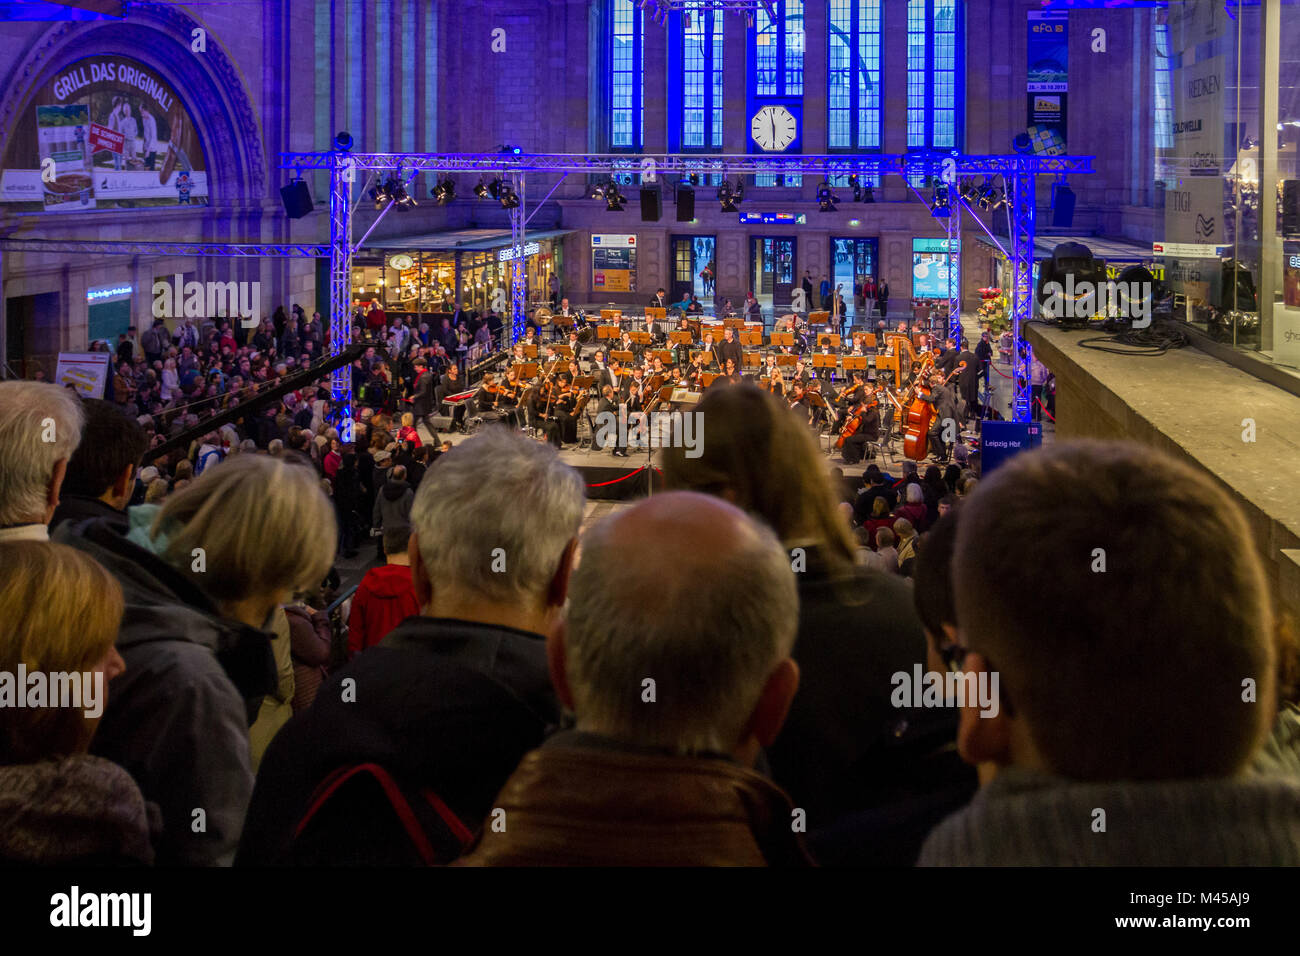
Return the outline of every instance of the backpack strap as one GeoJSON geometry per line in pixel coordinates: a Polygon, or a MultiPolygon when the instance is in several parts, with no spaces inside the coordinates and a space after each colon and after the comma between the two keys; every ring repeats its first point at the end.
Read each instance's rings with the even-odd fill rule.
{"type": "MultiPolygon", "coordinates": [[[[310,799],[306,810],[294,831],[294,840],[298,839],[338,790],[351,780],[361,775],[369,775],[380,787],[423,863],[428,866],[439,865],[438,856],[417,816],[396,780],[383,766],[372,762],[338,768],[323,780],[310,799]]],[[[427,787],[419,792],[463,849],[472,842],[473,834],[448,806],[427,787]]]]}

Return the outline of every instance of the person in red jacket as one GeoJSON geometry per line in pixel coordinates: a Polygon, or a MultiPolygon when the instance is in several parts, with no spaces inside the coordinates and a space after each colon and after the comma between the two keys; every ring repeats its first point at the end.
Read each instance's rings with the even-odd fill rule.
{"type": "Polygon", "coordinates": [[[383,541],[387,564],[369,570],[363,578],[354,597],[348,623],[349,629],[348,644],[350,657],[375,645],[406,618],[420,613],[420,607],[414,591],[407,548],[410,532],[409,524],[384,528],[383,541]]]}

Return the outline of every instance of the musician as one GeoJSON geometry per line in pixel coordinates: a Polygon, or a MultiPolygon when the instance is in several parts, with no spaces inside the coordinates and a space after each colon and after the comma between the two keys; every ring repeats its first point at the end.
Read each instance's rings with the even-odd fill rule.
{"type": "Polygon", "coordinates": [[[666,292],[663,288],[659,288],[654,296],[648,302],[649,307],[658,308],[668,308],[666,292]]]}
{"type": "Polygon", "coordinates": [[[789,407],[804,424],[810,424],[812,416],[812,407],[806,398],[804,385],[800,382],[796,381],[791,383],[789,391],[786,396],[789,401],[789,407]]]}
{"type": "Polygon", "coordinates": [[[576,317],[578,311],[571,307],[568,297],[561,299],[560,305],[554,315],[568,317],[576,317]]]}
{"type": "Polygon", "coordinates": [[[465,413],[464,403],[449,410],[445,403],[448,396],[453,395],[465,390],[463,383],[459,376],[459,367],[455,364],[450,364],[435,391],[435,401],[442,413],[451,415],[453,419],[453,429],[459,426],[463,428],[465,413]]]}
{"type": "Polygon", "coordinates": [[[518,368],[512,368],[508,371],[506,380],[499,385],[492,407],[503,414],[505,421],[515,427],[520,425],[520,410],[518,406],[523,384],[520,379],[518,368]]]}
{"type": "Polygon", "coordinates": [[[746,295],[744,306],[745,317],[748,321],[755,322],[762,322],[762,310],[761,305],[756,298],[753,292],[749,291],[746,295]]]}
{"type": "Polygon", "coordinates": [[[932,404],[934,408],[934,417],[928,433],[931,456],[941,463],[946,463],[948,459],[948,449],[943,437],[943,433],[948,422],[960,422],[955,391],[951,386],[945,385],[943,376],[936,371],[929,374],[928,387],[924,387],[918,396],[920,400],[932,404]]]}
{"type": "Polygon", "coordinates": [[[811,371],[806,366],[801,359],[796,361],[793,379],[806,388],[814,377],[811,371]]]}
{"type": "Polygon", "coordinates": [[[764,386],[768,390],[774,394],[782,398],[786,397],[786,384],[784,379],[781,374],[779,369],[774,366],[769,366],[764,386]]]}
{"type": "Polygon", "coordinates": [[[880,425],[880,410],[877,402],[864,400],[854,405],[844,426],[846,430],[850,428],[850,422],[856,422],[855,430],[844,441],[842,448],[842,457],[847,464],[857,464],[865,458],[867,445],[876,440],[880,425]]]}
{"type": "Polygon", "coordinates": [[[947,338],[944,342],[944,348],[934,363],[935,369],[941,372],[946,379],[957,368],[958,356],[955,339],[947,338]]]}
{"type": "Polygon", "coordinates": [[[724,340],[716,346],[718,357],[719,367],[725,369],[729,360],[733,361],[736,368],[741,368],[743,364],[743,348],[735,337],[735,330],[731,327],[726,327],[723,332],[724,340]]]}
{"type": "Polygon", "coordinates": [[[715,348],[714,336],[712,332],[704,333],[699,359],[699,363],[702,370],[719,370],[721,366],[719,358],[715,348]]]}
{"type": "Polygon", "coordinates": [[[837,410],[843,412],[847,412],[851,409],[866,401],[868,391],[861,371],[855,370],[851,374],[851,380],[840,393],[836,402],[837,410]]]}
{"type": "Polygon", "coordinates": [[[572,385],[572,380],[568,372],[560,372],[548,400],[548,405],[543,408],[544,417],[540,425],[548,440],[559,449],[563,443],[576,443],[576,418],[574,414],[576,395],[572,385]]]}
{"type": "Polygon", "coordinates": [[[659,356],[654,356],[652,362],[651,376],[661,376],[667,374],[662,360],[659,356]]]}
{"type": "Polygon", "coordinates": [[[630,402],[631,389],[634,385],[638,394],[643,394],[645,383],[644,369],[638,365],[632,368],[632,374],[630,378],[624,375],[622,383],[621,390],[623,394],[623,400],[630,402]]]}
{"type": "Polygon", "coordinates": [[[582,349],[577,331],[572,330],[569,332],[567,344],[575,357],[580,355],[582,349]]]}
{"type": "Polygon", "coordinates": [[[670,385],[675,388],[688,388],[689,384],[684,377],[682,367],[674,365],[670,372],[670,378],[666,384],[670,385]]]}
{"type": "Polygon", "coordinates": [[[477,390],[468,404],[472,404],[474,413],[478,413],[488,409],[494,404],[499,390],[496,384],[492,373],[485,373],[477,390]]]}
{"type": "Polygon", "coordinates": [[[770,352],[766,357],[763,373],[764,377],[770,379],[774,371],[780,376],[780,372],[777,363],[776,355],[770,352]]]}
{"type": "Polygon", "coordinates": [[[743,382],[744,378],[737,365],[734,359],[728,358],[726,361],[726,373],[719,379],[724,380],[730,384],[739,384],[743,382]]]}
{"type": "Polygon", "coordinates": [[[537,330],[535,326],[530,325],[526,328],[524,340],[522,340],[524,344],[534,346],[538,345],[537,330]]]}
{"type": "Polygon", "coordinates": [[[629,331],[625,329],[622,333],[616,350],[631,352],[634,356],[639,356],[642,351],[642,346],[632,341],[629,331]]]}
{"type": "Polygon", "coordinates": [[[598,424],[595,434],[596,438],[604,437],[605,443],[599,447],[603,449],[610,449],[614,457],[627,457],[626,445],[619,443],[618,430],[616,426],[612,436],[607,431],[602,435],[601,425],[611,420],[607,416],[613,416],[613,420],[617,421],[619,411],[616,391],[611,385],[604,385],[601,390],[601,395],[597,410],[597,419],[598,424]]]}
{"type": "Polygon", "coordinates": [[[510,361],[512,365],[524,363],[528,361],[524,348],[523,341],[516,343],[513,348],[510,361]]]}
{"type": "Polygon", "coordinates": [[[892,398],[892,394],[882,381],[878,380],[873,396],[879,403],[882,441],[889,442],[892,436],[894,420],[897,409],[892,398]]]}

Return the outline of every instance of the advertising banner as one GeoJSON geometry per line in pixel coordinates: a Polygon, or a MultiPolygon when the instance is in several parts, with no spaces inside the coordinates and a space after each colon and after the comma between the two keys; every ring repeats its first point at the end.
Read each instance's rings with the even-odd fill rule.
{"type": "Polygon", "coordinates": [[[60,352],[58,355],[54,383],[61,386],[72,385],[82,397],[102,399],[105,391],[111,353],[103,352],[71,353],[60,352]]]}
{"type": "Polygon", "coordinates": [[[981,423],[981,474],[985,477],[1019,453],[1040,447],[1042,439],[1042,422],[1016,422],[991,420],[981,423]]]}
{"type": "Polygon", "coordinates": [[[209,190],[204,153],[188,110],[171,85],[152,69],[126,56],[90,56],[69,66],[35,92],[28,112],[20,118],[6,147],[0,169],[0,202],[31,204],[31,210],[81,211],[102,208],[207,204],[209,190]]]}
{"type": "Polygon", "coordinates": [[[635,248],[598,248],[593,249],[592,261],[593,265],[593,290],[611,292],[636,292],[635,255],[635,248]]]}
{"type": "Polygon", "coordinates": [[[1027,58],[1027,127],[1036,154],[1043,155],[1059,155],[1066,152],[1068,83],[1068,13],[1063,11],[1033,11],[1028,13],[1027,58]]]}
{"type": "MultiPolygon", "coordinates": [[[[948,300],[950,294],[949,281],[951,258],[948,248],[948,240],[944,238],[915,238],[913,242],[912,265],[912,298],[948,300]]],[[[960,256],[960,240],[953,242],[955,255],[960,256]]]]}

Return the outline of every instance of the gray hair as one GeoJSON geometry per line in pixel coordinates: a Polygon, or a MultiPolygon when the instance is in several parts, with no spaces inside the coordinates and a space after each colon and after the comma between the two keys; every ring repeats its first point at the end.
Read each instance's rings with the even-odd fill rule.
{"type": "Polygon", "coordinates": [[[909,483],[906,487],[906,504],[916,504],[923,503],[924,499],[924,494],[921,486],[915,483],[909,483]]]}
{"type": "Polygon", "coordinates": [[[566,673],[580,727],[636,745],[669,748],[679,753],[729,753],[736,747],[773,668],[792,651],[798,625],[798,595],[789,555],[769,527],[737,509],[739,543],[700,562],[703,572],[662,575],[646,561],[631,561],[609,532],[618,516],[600,522],[583,535],[580,561],[571,579],[566,642],[566,673]],[[656,703],[643,703],[643,680],[655,680],[656,703]]]}
{"type": "Polygon", "coordinates": [[[50,383],[12,380],[0,382],[0,526],[44,522],[47,509],[49,488],[56,465],[60,460],[70,460],[80,441],[85,413],[79,399],[70,389],[50,383]]]}
{"type": "Polygon", "coordinates": [[[439,457],[421,480],[410,516],[425,570],[439,586],[485,600],[539,602],[544,598],[569,542],[579,534],[585,501],[585,487],[577,471],[562,463],[553,447],[532,441],[506,427],[493,427],[456,446],[452,452],[439,457]]]}

